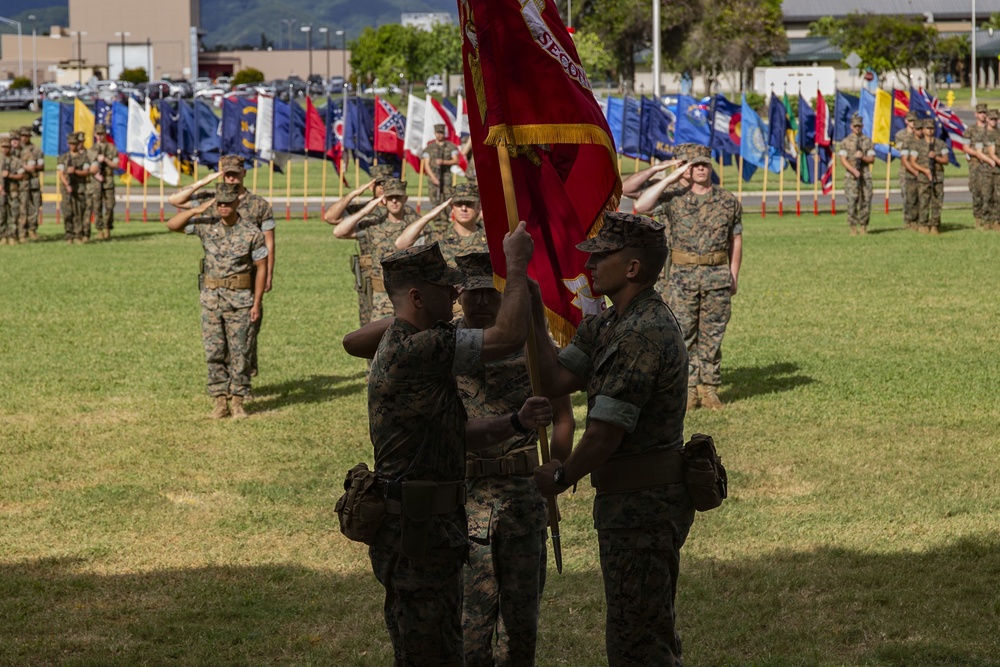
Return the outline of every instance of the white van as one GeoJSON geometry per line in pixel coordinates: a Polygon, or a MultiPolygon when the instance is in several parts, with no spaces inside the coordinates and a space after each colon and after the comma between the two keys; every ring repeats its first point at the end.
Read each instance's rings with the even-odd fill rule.
{"type": "Polygon", "coordinates": [[[425,86],[425,93],[433,93],[444,94],[445,90],[444,83],[441,75],[433,75],[427,79],[425,86]]]}

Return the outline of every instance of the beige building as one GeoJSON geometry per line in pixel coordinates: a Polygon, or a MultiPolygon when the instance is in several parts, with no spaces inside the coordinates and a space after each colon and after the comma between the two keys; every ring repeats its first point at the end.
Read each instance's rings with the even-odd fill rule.
{"type": "Polygon", "coordinates": [[[262,71],[266,80],[285,78],[295,74],[304,80],[310,73],[310,61],[312,65],[311,72],[326,78],[343,75],[349,81],[351,52],[337,47],[326,51],[324,43],[323,48],[313,48],[311,56],[307,50],[257,50],[214,52],[206,52],[199,54],[199,66],[203,75],[214,78],[221,75],[231,75],[243,69],[251,67],[262,71]]]}
{"type": "Polygon", "coordinates": [[[22,75],[31,79],[33,68],[35,73],[35,80],[38,84],[57,81],[57,70],[70,66],[70,61],[76,58],[75,49],[76,44],[68,36],[61,34],[60,26],[52,26],[50,35],[33,35],[29,32],[21,35],[20,42],[16,34],[0,34],[0,80],[8,80],[22,75]]]}

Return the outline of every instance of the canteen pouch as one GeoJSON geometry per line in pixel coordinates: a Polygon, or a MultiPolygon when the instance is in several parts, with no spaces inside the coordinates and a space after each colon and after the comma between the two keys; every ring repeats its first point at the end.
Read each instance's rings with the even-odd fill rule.
{"type": "Polygon", "coordinates": [[[423,557],[426,550],[430,526],[438,493],[438,486],[436,482],[420,480],[411,480],[402,483],[401,520],[401,550],[408,558],[419,559],[423,557]]]}
{"type": "Polygon", "coordinates": [[[339,519],[341,532],[349,539],[371,545],[385,516],[385,505],[375,473],[364,463],[359,463],[348,471],[344,484],[345,493],[338,499],[335,509],[339,519]]]}
{"type": "Polygon", "coordinates": [[[728,494],[728,479],[726,470],[718,454],[712,437],[704,434],[694,434],[683,448],[684,470],[684,481],[694,508],[699,511],[706,511],[719,507],[728,494]]]}
{"type": "Polygon", "coordinates": [[[351,271],[355,276],[355,287],[358,292],[362,291],[363,285],[363,273],[361,268],[359,255],[356,254],[351,256],[350,262],[351,266],[351,271]]]}

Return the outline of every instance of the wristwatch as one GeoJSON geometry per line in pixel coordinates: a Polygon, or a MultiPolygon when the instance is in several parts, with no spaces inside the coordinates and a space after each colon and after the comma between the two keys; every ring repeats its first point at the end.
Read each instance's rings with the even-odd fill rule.
{"type": "Polygon", "coordinates": [[[561,466],[555,470],[553,474],[553,483],[558,486],[568,488],[569,484],[566,482],[565,475],[565,468],[561,466]]]}

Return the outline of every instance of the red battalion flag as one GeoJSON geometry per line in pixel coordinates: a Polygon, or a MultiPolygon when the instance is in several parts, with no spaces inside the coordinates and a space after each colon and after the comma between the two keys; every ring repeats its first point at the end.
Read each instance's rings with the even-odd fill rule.
{"type": "Polygon", "coordinates": [[[305,149],[307,153],[322,156],[326,153],[326,125],[312,102],[311,98],[306,95],[305,135],[304,139],[305,149]]]}
{"type": "Polygon", "coordinates": [[[376,95],[375,100],[375,112],[374,116],[375,132],[374,147],[375,151],[395,154],[402,158],[404,154],[405,142],[405,120],[401,113],[390,103],[376,95]]]}
{"type": "Polygon", "coordinates": [[[593,293],[590,272],[584,267],[589,255],[576,249],[576,244],[597,233],[603,223],[603,212],[616,210],[623,190],[611,133],[574,46],[552,0],[457,0],[463,40],[463,57],[468,118],[489,247],[495,272],[501,284],[507,275],[501,245],[508,226],[497,146],[505,146],[511,158],[518,219],[525,221],[536,246],[528,273],[539,282],[553,335],[565,345],[584,316],[602,311],[605,300],[593,293]]]}

